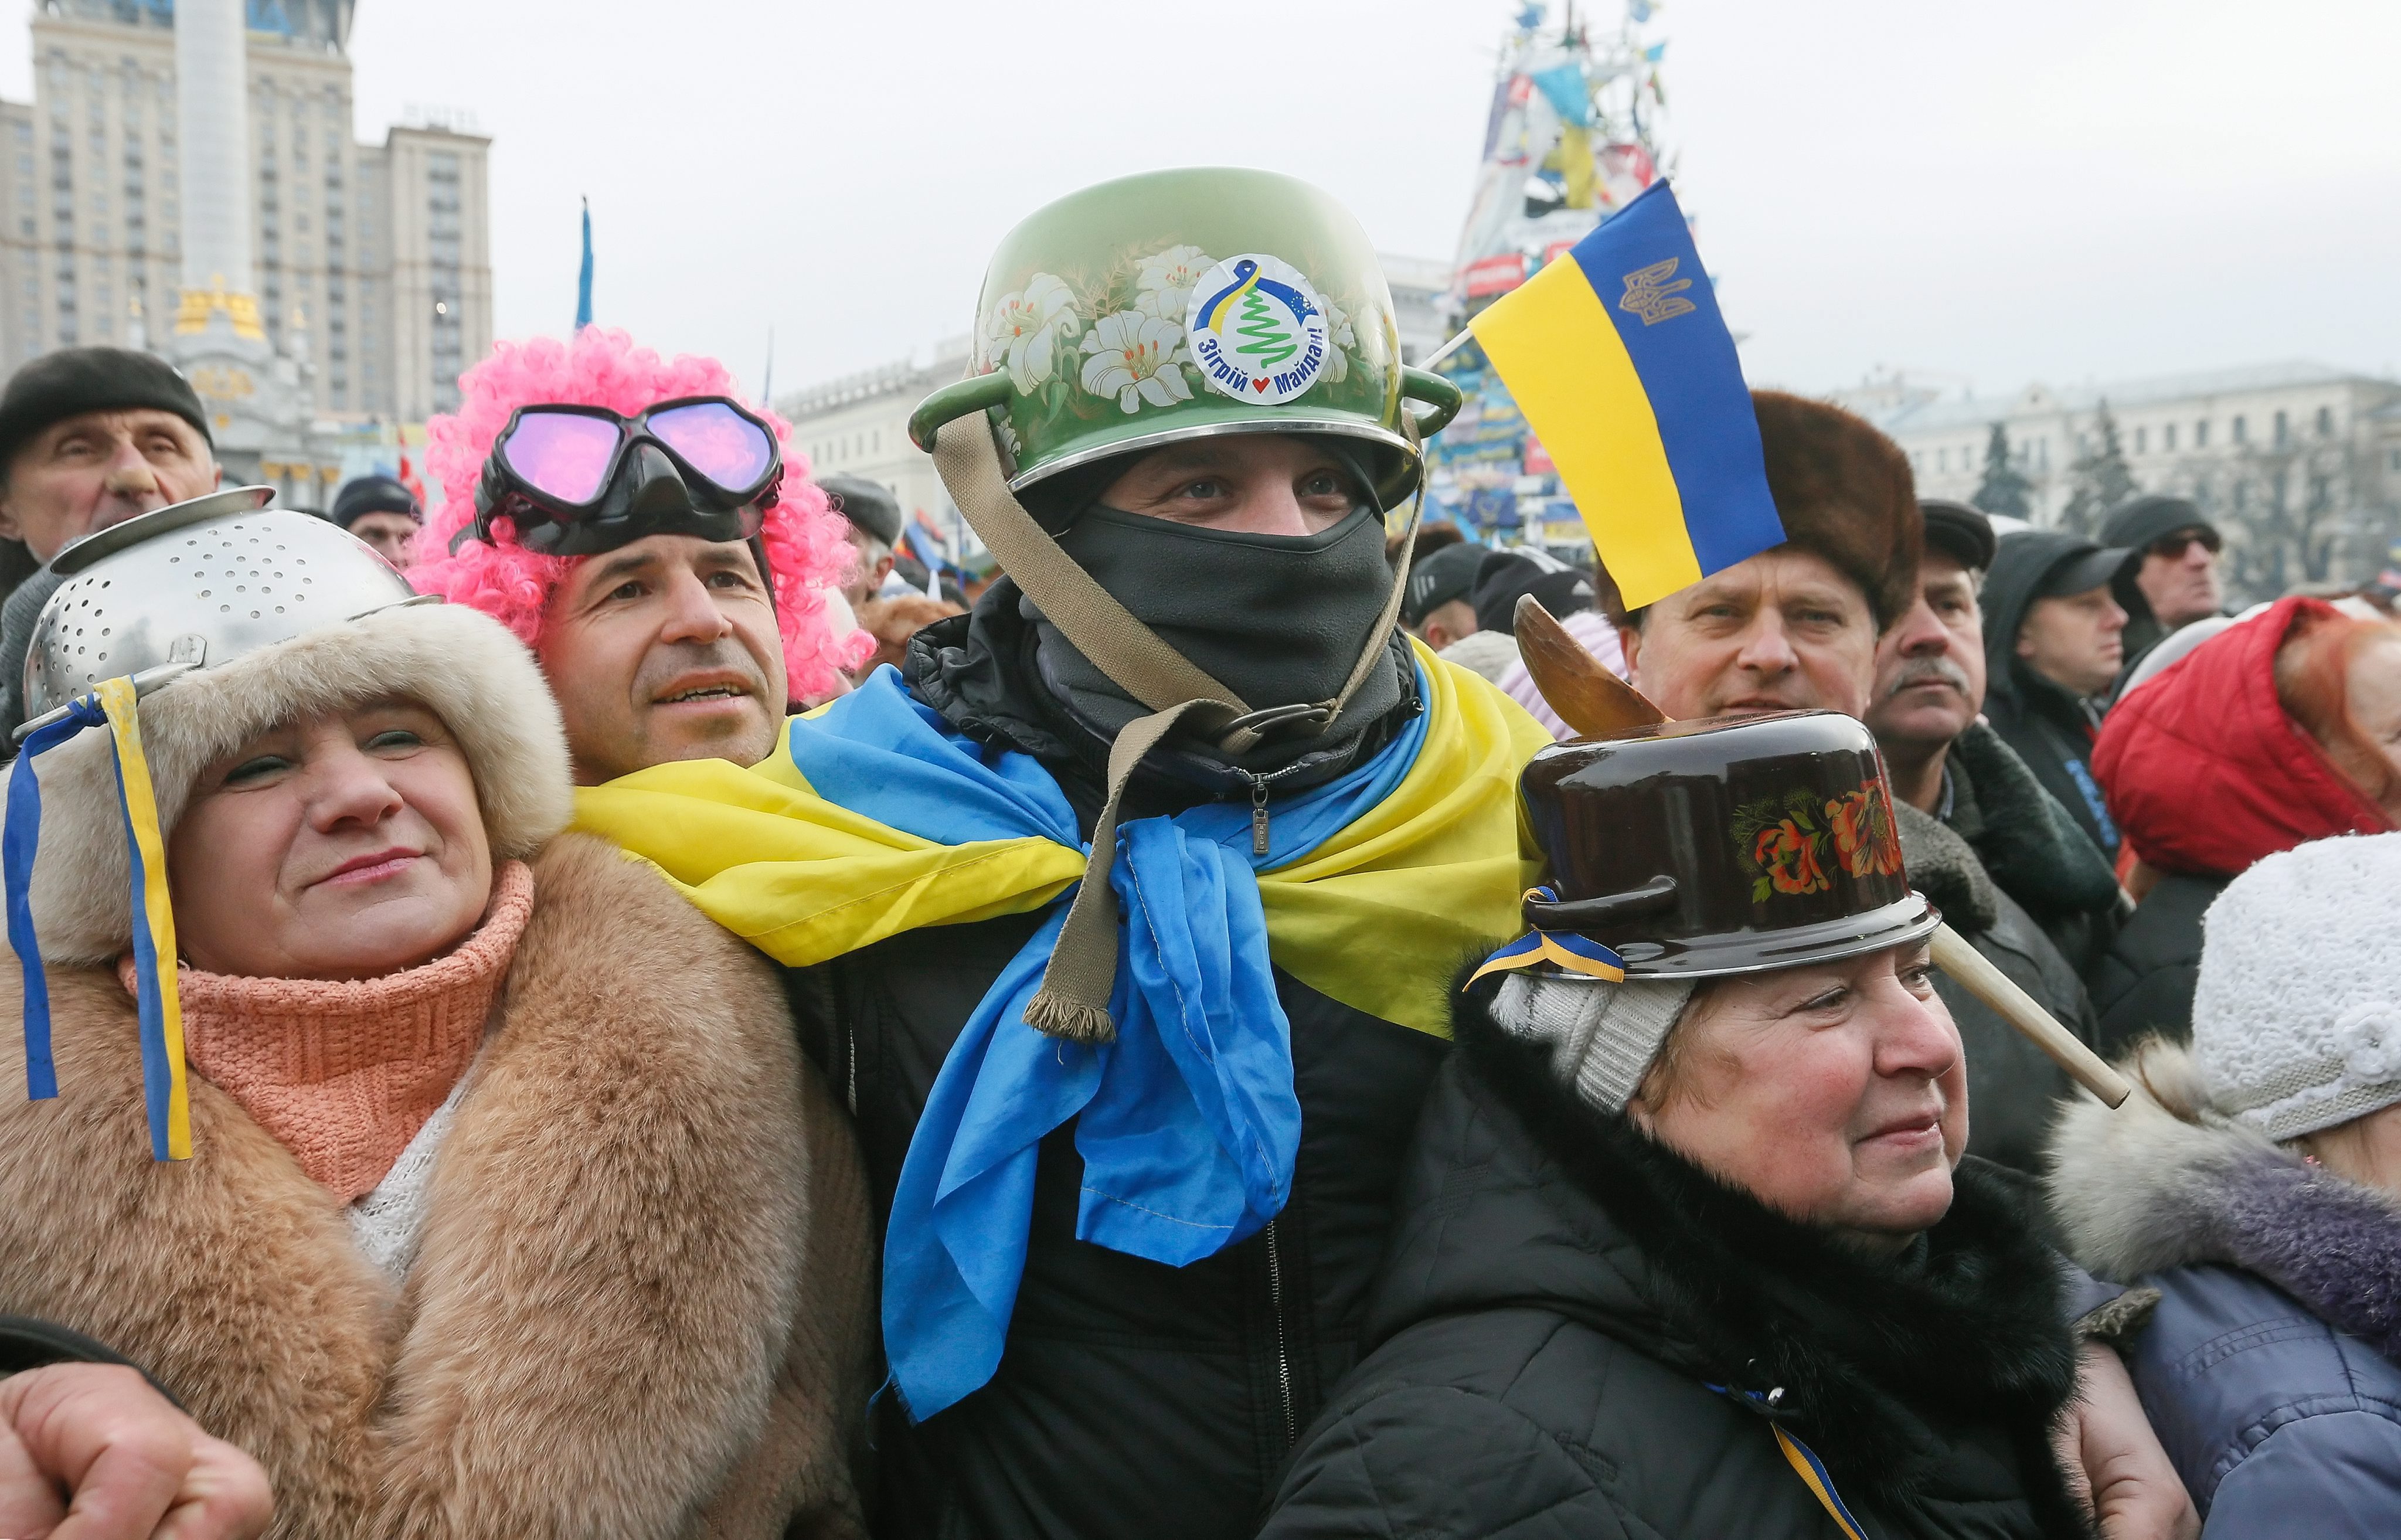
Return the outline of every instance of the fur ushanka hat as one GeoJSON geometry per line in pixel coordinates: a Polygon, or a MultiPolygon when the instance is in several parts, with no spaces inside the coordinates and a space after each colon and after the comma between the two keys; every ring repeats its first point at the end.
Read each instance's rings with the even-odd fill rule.
{"type": "MultiPolygon", "coordinates": [[[[1880,633],[1905,613],[1914,602],[1923,545],[1923,521],[1906,453],[1863,419],[1830,404],[1774,391],[1752,392],[1771,494],[1787,536],[1785,546],[1817,554],[1857,584],[1868,598],[1880,633]]],[[[1626,611],[1603,560],[1594,581],[1600,607],[1615,624],[1631,626],[1640,612],[1626,611]]]]}
{"type": "MultiPolygon", "coordinates": [[[[162,838],[171,837],[202,770],[255,736],[293,720],[397,695],[423,704],[453,733],[470,767],[494,862],[527,857],[565,827],[572,812],[572,777],[558,709],[528,651],[498,622],[463,605],[409,601],[406,587],[373,550],[322,519],[272,508],[185,527],[153,538],[183,557],[231,563],[262,541],[289,565],[265,568],[295,593],[305,563],[320,599],[341,599],[381,583],[385,604],[355,618],[340,618],[357,600],[335,603],[321,625],[295,622],[263,646],[212,645],[206,665],[172,679],[140,699],[139,722],[162,838]]],[[[40,841],[30,890],[33,919],[44,959],[71,967],[111,964],[128,949],[133,928],[127,835],[110,734],[104,725],[83,732],[34,759],[41,792],[40,841]]],[[[150,587],[131,618],[163,633],[213,622],[218,606],[150,587]]],[[[83,618],[82,601],[105,602],[69,578],[44,613],[83,618]]],[[[98,584],[137,552],[128,548],[81,570],[98,584]]],[[[8,783],[26,772],[22,756],[7,769],[8,783]]],[[[36,626],[34,666],[48,631],[36,626]]]]}

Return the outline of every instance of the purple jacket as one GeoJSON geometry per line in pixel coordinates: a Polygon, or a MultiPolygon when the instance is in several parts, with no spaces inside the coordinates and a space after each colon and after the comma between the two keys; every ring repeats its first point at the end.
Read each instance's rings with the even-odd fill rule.
{"type": "MultiPolygon", "coordinates": [[[[2300,1162],[2256,1134],[2211,1115],[2191,1123],[2174,1117],[2141,1090],[2116,1113],[2086,1101],[2068,1109],[2051,1148],[2053,1205],[2076,1259],[2097,1274],[2157,1287],[2161,1301],[2129,1349],[2133,1380],[2155,1428],[2204,1519],[2204,1540],[2382,1540],[2401,1533],[2401,1206],[2383,1194],[2300,1162]]],[[[2189,1061],[2177,1050],[2167,1074],[2189,1073],[2189,1061]]]]}

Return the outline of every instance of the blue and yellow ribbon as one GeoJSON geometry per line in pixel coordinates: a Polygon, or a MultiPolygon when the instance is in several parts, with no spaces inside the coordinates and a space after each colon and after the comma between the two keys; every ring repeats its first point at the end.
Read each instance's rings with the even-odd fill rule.
{"type": "Polygon", "coordinates": [[[1870,1540],[1841,1497],[1821,1460],[1804,1444],[1778,1425],[1771,1424],[1776,1439],[1786,1459],[1848,1540],[1870,1540]]]}
{"type": "MultiPolygon", "coordinates": [[[[1489,973],[1516,970],[1548,963],[1574,973],[1612,983],[1623,983],[1626,974],[1622,957],[1608,946],[1574,932],[1553,932],[1536,928],[1489,956],[1466,983],[1472,983],[1489,973]]],[[[1555,888],[1545,886],[1527,889],[1520,901],[1557,901],[1555,888]]]]}
{"type": "Polygon", "coordinates": [[[1725,1385],[1711,1383],[1705,1388],[1748,1405],[1771,1417],[1770,1427],[1781,1453],[1847,1540],[1871,1540],[1843,1500],[1822,1461],[1807,1445],[1788,1432],[1782,1424],[1772,1420],[1769,1398],[1753,1392],[1736,1390],[1725,1385]]]}
{"type": "Polygon", "coordinates": [[[162,831],[140,730],[137,690],[130,678],[117,678],[70,704],[66,716],[29,734],[10,785],[5,834],[0,834],[0,879],[5,879],[7,938],[20,960],[23,983],[23,1029],[29,1098],[50,1099],[58,1093],[51,1038],[49,995],[29,900],[42,814],[35,763],[39,755],[91,727],[108,727],[128,841],[139,1030],[144,1066],[145,1109],[155,1160],[188,1160],[192,1153],[187,1084],[178,993],[173,969],[176,949],[162,831]]]}

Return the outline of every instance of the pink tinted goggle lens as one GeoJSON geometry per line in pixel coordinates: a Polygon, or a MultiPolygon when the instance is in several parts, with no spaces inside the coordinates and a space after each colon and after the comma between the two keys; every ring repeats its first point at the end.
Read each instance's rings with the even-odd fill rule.
{"type": "Polygon", "coordinates": [[[741,492],[754,486],[766,474],[774,457],[774,446],[765,431],[723,402],[700,402],[652,412],[647,419],[649,432],[697,471],[728,492],[741,492]]]}
{"type": "Polygon", "coordinates": [[[612,420],[572,413],[528,410],[520,414],[515,426],[500,447],[510,469],[529,487],[564,503],[584,503],[598,496],[622,431],[612,420]]]}

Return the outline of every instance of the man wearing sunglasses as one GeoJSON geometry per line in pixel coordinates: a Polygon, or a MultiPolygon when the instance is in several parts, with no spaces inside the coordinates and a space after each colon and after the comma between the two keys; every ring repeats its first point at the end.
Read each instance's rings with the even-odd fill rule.
{"type": "Polygon", "coordinates": [[[782,962],[805,1045],[855,1110],[884,1241],[884,1344],[894,1385],[878,1402],[883,1534],[1214,1539],[1249,1534],[1288,1451],[1354,1361],[1418,1106],[1443,1059],[1455,964],[1522,929],[1516,773],[1550,737],[1499,692],[1398,630],[1404,580],[1385,558],[1386,519],[1408,508],[1423,471],[1421,436],[1457,404],[1445,381],[1401,366],[1387,287],[1359,224],[1316,189],[1263,172],[1190,171],[1132,177],[1067,198],[1024,220],[994,256],[978,312],[978,372],[923,404],[912,423],[961,510],[1006,570],[970,612],[919,631],[902,664],[789,728],[778,754],[748,769],[665,764],[580,798],[579,824],[658,862],[705,911],[782,962]]]}
{"type": "Polygon", "coordinates": [[[2218,568],[2222,543],[2220,533],[2189,499],[2165,494],[2146,494],[2120,504],[2106,518],[2100,537],[2103,546],[2129,549],[2138,554],[2117,577],[2112,587],[2130,618],[2123,639],[2126,662],[2133,664],[2161,638],[2193,622],[2222,612],[2224,594],[2218,568]]]}
{"type": "Polygon", "coordinates": [[[462,378],[462,411],[438,428],[427,463],[448,490],[427,545],[445,554],[410,571],[412,584],[494,614],[532,646],[560,704],[579,781],[592,785],[657,763],[715,757],[750,763],[772,751],[790,701],[839,689],[838,670],[872,646],[858,633],[832,634],[823,591],[838,583],[848,549],[820,491],[785,470],[779,429],[734,397],[731,378],[712,361],[681,358],[666,363],[620,334],[588,327],[571,343],[503,344],[493,359],[462,378]]]}

